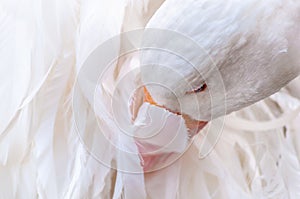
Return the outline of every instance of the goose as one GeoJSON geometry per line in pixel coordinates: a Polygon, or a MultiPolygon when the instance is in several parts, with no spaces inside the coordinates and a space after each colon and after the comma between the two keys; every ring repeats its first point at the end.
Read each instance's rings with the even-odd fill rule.
{"type": "MultiPolygon", "coordinates": [[[[233,13],[232,18],[228,17],[224,22],[238,21],[244,12],[242,8],[260,11],[265,9],[269,19],[274,23],[272,9],[267,9],[274,1],[228,1],[228,4],[216,1],[194,1],[178,2],[169,0],[163,1],[119,1],[115,0],[85,1],[67,0],[65,1],[28,1],[20,3],[16,1],[0,1],[0,7],[1,37],[5,38],[0,46],[1,60],[1,96],[4,103],[1,103],[0,144],[0,152],[1,198],[176,198],[206,198],[217,197],[213,189],[217,176],[220,181],[222,198],[251,198],[246,194],[263,186],[256,182],[252,190],[239,191],[245,189],[224,171],[226,161],[236,163],[232,168],[236,170],[238,163],[227,155],[242,150],[220,143],[224,159],[215,152],[200,162],[196,156],[197,150],[194,145],[180,158],[168,167],[152,173],[144,173],[145,165],[140,165],[141,157],[137,155],[127,159],[114,151],[111,145],[103,145],[91,136],[95,131],[96,121],[87,119],[89,115],[97,114],[105,127],[115,126],[110,121],[110,112],[107,100],[110,96],[110,92],[100,92],[96,107],[89,106],[89,96],[84,96],[87,100],[82,104],[83,114],[79,115],[87,136],[79,137],[76,127],[76,110],[72,105],[72,92],[76,75],[91,52],[100,44],[123,31],[129,31],[137,28],[162,29],[191,43],[190,38],[200,44],[202,56],[211,56],[213,61],[218,57],[227,58],[228,54],[220,57],[218,53],[208,53],[205,44],[194,38],[192,32],[186,32],[195,20],[182,20],[190,14],[200,14],[194,9],[201,5],[201,9],[210,8],[204,15],[213,20],[227,4],[228,14],[233,13]],[[112,165],[104,164],[99,160],[95,151],[89,150],[100,146],[102,154],[112,165]],[[123,173],[122,168],[134,163],[140,173],[123,173]],[[81,137],[88,140],[91,148],[87,149],[87,144],[82,142],[81,137]],[[111,169],[117,162],[119,168],[111,169]],[[232,186],[237,187],[236,191],[232,191],[232,186]],[[235,12],[231,12],[230,8],[236,8],[235,12]]],[[[143,126],[145,112],[150,112],[160,117],[152,117],[159,123],[162,115],[170,120],[165,131],[171,137],[178,125],[186,123],[189,129],[195,124],[197,131],[205,125],[207,121],[223,114],[223,108],[215,110],[212,118],[201,106],[200,112],[193,112],[188,109],[194,100],[196,93],[201,97],[197,102],[205,103],[205,93],[218,87],[207,81],[189,85],[176,85],[177,80],[168,81],[165,76],[141,67],[140,80],[144,86],[134,97],[133,124],[143,126]],[[172,89],[181,86],[188,88],[182,90],[189,98],[180,109],[167,92],[159,87],[151,86],[161,84],[163,79],[172,84],[167,86],[172,89]]],[[[261,87],[263,96],[256,93],[249,103],[245,98],[232,99],[227,106],[227,113],[239,109],[273,93],[297,75],[297,71],[286,76],[287,68],[282,67],[284,73],[269,74],[267,68],[258,68],[254,71],[259,71],[255,77],[256,82],[269,83],[261,87]],[[279,81],[267,81],[261,74],[277,76],[279,81]],[[273,88],[269,92],[267,85],[273,88]]],[[[295,70],[294,65],[298,65],[297,54],[298,45],[297,34],[297,24],[292,22],[298,18],[295,10],[299,7],[296,1],[276,1],[277,9],[286,8],[283,16],[277,16],[281,22],[291,22],[290,35],[291,46],[282,44],[278,52],[289,55],[290,59],[282,61],[295,70]]],[[[123,63],[119,74],[126,73],[137,59],[141,66],[150,64],[148,56],[157,61],[155,52],[141,52],[143,58],[128,56],[123,63]]],[[[125,146],[138,153],[142,150],[135,140],[117,134],[118,128],[111,130],[107,127],[107,132],[117,136],[119,146],[125,146]]],[[[167,148],[168,152],[182,153],[181,149],[185,149],[188,130],[182,125],[175,147],[167,148]]],[[[239,131],[229,142],[244,143],[248,139],[238,136],[239,131]]],[[[255,84],[250,80],[245,88],[239,87],[245,92],[255,84]]],[[[253,157],[252,151],[246,147],[244,157],[253,157]]],[[[111,84],[103,84],[99,91],[108,91],[111,84]]],[[[122,114],[128,102],[127,98],[122,105],[118,111],[122,114]]],[[[249,24],[244,24],[244,28],[259,20],[249,19],[249,24]]],[[[242,49],[247,38],[237,43],[242,49]]],[[[163,145],[165,140],[148,140],[163,145]]],[[[231,70],[219,70],[224,74],[233,74],[231,70]]],[[[281,35],[274,29],[265,32],[278,33],[269,37],[281,35]]],[[[188,70],[180,71],[181,67],[174,67],[174,71],[179,70],[181,75],[188,70]]],[[[153,45],[151,37],[144,45],[153,45]]],[[[158,39],[166,49],[166,40],[158,39]]],[[[201,66],[197,71],[201,74],[206,75],[201,66]]],[[[210,41],[218,41],[219,36],[215,35],[210,41]]],[[[276,48],[269,46],[270,52],[276,52],[276,48]]],[[[269,166],[261,174],[269,174],[269,166]]],[[[207,39],[209,35],[200,35],[201,31],[196,32],[202,37],[207,39]]],[[[180,100],[183,94],[175,90],[180,100]]],[[[205,27],[208,34],[217,31],[208,31],[210,27],[205,27]]],[[[227,36],[231,38],[230,30],[226,30],[227,36]]],[[[131,87],[131,84],[124,84],[125,88],[131,87]]],[[[161,54],[173,59],[170,54],[161,54]]],[[[289,160],[295,163],[293,155],[289,160]]],[[[119,89],[121,95],[125,89],[119,89]]],[[[296,162],[292,168],[298,168],[296,162]]],[[[248,68],[244,65],[239,70],[248,68]]],[[[234,80],[241,80],[232,75],[234,80]]],[[[217,23],[211,27],[219,27],[217,23]]],[[[258,35],[253,35],[250,41],[258,35]]],[[[269,50],[263,50],[262,55],[269,50]]],[[[254,162],[248,162],[252,167],[254,162]]],[[[258,47],[254,49],[267,49],[258,47]]],[[[152,167],[153,163],[146,166],[152,167]]],[[[184,53],[189,58],[193,58],[184,53]]]]}
{"type": "MultiPolygon", "coordinates": [[[[181,115],[188,130],[188,137],[193,137],[210,121],[253,104],[273,94],[298,76],[300,72],[300,61],[297,55],[300,49],[300,40],[298,36],[300,32],[299,22],[300,18],[300,4],[293,1],[286,2],[278,1],[266,7],[267,2],[250,1],[236,2],[192,1],[178,2],[170,0],[163,3],[146,25],[138,58],[140,62],[140,79],[142,87],[135,93],[132,106],[132,112],[135,118],[139,109],[145,102],[168,111],[177,115],[181,115]]],[[[158,164],[162,154],[141,157],[147,170],[150,165],[158,164]]],[[[154,141],[138,143],[139,147],[147,145],[138,150],[142,152],[153,149],[154,141]]]]}
{"type": "MultiPolygon", "coordinates": [[[[232,2],[192,1],[178,2],[170,0],[163,3],[150,19],[142,36],[141,43],[141,49],[138,54],[131,55],[119,62],[126,68],[135,65],[139,65],[140,74],[139,87],[130,102],[135,126],[144,125],[146,112],[148,110],[148,115],[152,115],[152,124],[160,121],[159,114],[170,118],[165,124],[170,127],[161,131],[166,134],[158,139],[141,140],[136,138],[131,142],[136,144],[135,150],[140,156],[143,172],[147,173],[168,160],[175,153],[181,154],[185,148],[186,138],[195,136],[199,130],[205,126],[208,121],[241,109],[269,96],[277,91],[299,75],[299,61],[297,54],[299,47],[299,4],[294,1],[285,2],[279,1],[275,3],[254,1],[232,2]],[[164,151],[148,155],[144,153],[168,144],[167,139],[172,140],[173,127],[183,120],[176,120],[181,114],[187,129],[179,129],[179,135],[176,140],[177,147],[166,147],[164,151]],[[280,27],[276,24],[280,22],[280,27]],[[188,132],[188,136],[183,134],[188,132]]],[[[126,113],[122,114],[122,107],[126,107],[126,102],[116,108],[122,119],[126,118],[126,113]]],[[[138,129],[135,136],[149,136],[146,129],[141,133],[138,129]]],[[[123,81],[117,93],[127,92],[123,81]]],[[[155,178],[149,174],[144,181],[155,178]]],[[[118,74],[122,73],[122,68],[117,67],[118,74]]],[[[121,101],[123,95],[117,95],[117,99],[121,101]]],[[[126,139],[122,136],[123,147],[126,139]]],[[[106,83],[104,91],[110,85],[106,83]]],[[[172,169],[179,167],[177,163],[172,169]]],[[[136,164],[140,163],[135,158],[136,164]]],[[[101,95],[95,98],[100,99],[101,95]]],[[[127,69],[123,69],[125,74],[127,69]]]]}

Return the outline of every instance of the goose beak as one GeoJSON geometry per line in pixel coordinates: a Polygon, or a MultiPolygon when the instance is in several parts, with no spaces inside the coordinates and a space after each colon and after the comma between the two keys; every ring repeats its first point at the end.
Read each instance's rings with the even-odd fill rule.
{"type": "Polygon", "coordinates": [[[144,95],[144,102],[146,102],[152,104],[152,105],[160,107],[165,109],[175,114],[180,115],[182,116],[185,121],[185,124],[189,132],[191,137],[192,137],[197,134],[200,130],[204,128],[208,122],[206,121],[200,121],[192,119],[191,117],[185,114],[183,114],[176,112],[170,110],[163,106],[159,105],[154,101],[149,92],[146,88],[147,87],[143,87],[144,95]]]}

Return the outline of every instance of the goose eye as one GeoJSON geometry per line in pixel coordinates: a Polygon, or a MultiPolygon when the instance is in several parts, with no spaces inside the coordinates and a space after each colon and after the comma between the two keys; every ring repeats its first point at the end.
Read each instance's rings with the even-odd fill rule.
{"type": "Polygon", "coordinates": [[[198,93],[204,91],[207,87],[207,85],[205,83],[203,84],[198,88],[193,91],[194,93],[198,93]]]}
{"type": "Polygon", "coordinates": [[[207,84],[205,83],[203,84],[199,87],[200,88],[195,89],[192,91],[187,92],[187,94],[195,93],[199,93],[205,91],[206,87],[207,89],[207,84]]]}

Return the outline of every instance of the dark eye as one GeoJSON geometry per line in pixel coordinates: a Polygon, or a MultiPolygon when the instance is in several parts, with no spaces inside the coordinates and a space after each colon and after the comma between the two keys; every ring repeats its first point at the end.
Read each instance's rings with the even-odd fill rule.
{"type": "Polygon", "coordinates": [[[187,94],[196,93],[197,93],[205,91],[206,87],[207,89],[207,84],[205,83],[203,84],[199,87],[200,88],[195,89],[192,91],[187,92],[187,94]]]}
{"type": "Polygon", "coordinates": [[[205,83],[203,84],[198,88],[192,91],[195,93],[198,93],[204,91],[207,87],[207,85],[205,83]]]}

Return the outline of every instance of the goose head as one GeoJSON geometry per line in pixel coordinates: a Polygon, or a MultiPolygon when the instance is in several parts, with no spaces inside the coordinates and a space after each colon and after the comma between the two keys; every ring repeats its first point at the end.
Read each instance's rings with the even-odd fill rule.
{"type": "Polygon", "coordinates": [[[251,34],[244,33],[242,36],[239,29],[231,35],[225,35],[221,32],[215,32],[213,36],[204,41],[201,36],[201,30],[195,35],[182,31],[184,35],[189,35],[189,39],[183,41],[173,33],[167,34],[163,33],[154,37],[150,37],[146,42],[148,46],[156,46],[155,50],[144,50],[141,54],[141,79],[147,91],[147,95],[152,97],[150,102],[166,109],[174,113],[180,114],[193,121],[202,121],[206,122],[221,116],[225,115],[243,108],[269,96],[277,91],[293,79],[299,75],[300,67],[300,61],[297,53],[300,49],[300,38],[295,36],[300,35],[299,28],[297,31],[287,33],[283,35],[278,34],[276,40],[268,40],[271,33],[260,30],[258,35],[254,32],[251,34]],[[160,50],[162,49],[172,49],[170,50],[160,50]]]}
{"type": "Polygon", "coordinates": [[[285,5],[283,9],[290,12],[282,13],[276,12],[276,6],[269,8],[270,12],[274,12],[273,18],[263,18],[256,20],[256,16],[264,16],[266,7],[248,16],[241,12],[237,14],[235,12],[237,5],[232,5],[225,10],[221,4],[215,4],[211,10],[201,10],[196,1],[186,1],[180,6],[172,6],[165,3],[157,12],[147,25],[149,36],[145,32],[144,43],[147,48],[141,52],[141,79],[147,91],[147,95],[151,97],[150,103],[158,105],[172,112],[183,115],[190,120],[205,122],[241,109],[269,96],[277,91],[300,74],[300,61],[298,53],[300,49],[299,5],[295,9],[290,5],[285,5]],[[277,21],[282,21],[282,26],[278,27],[277,21]]]}

